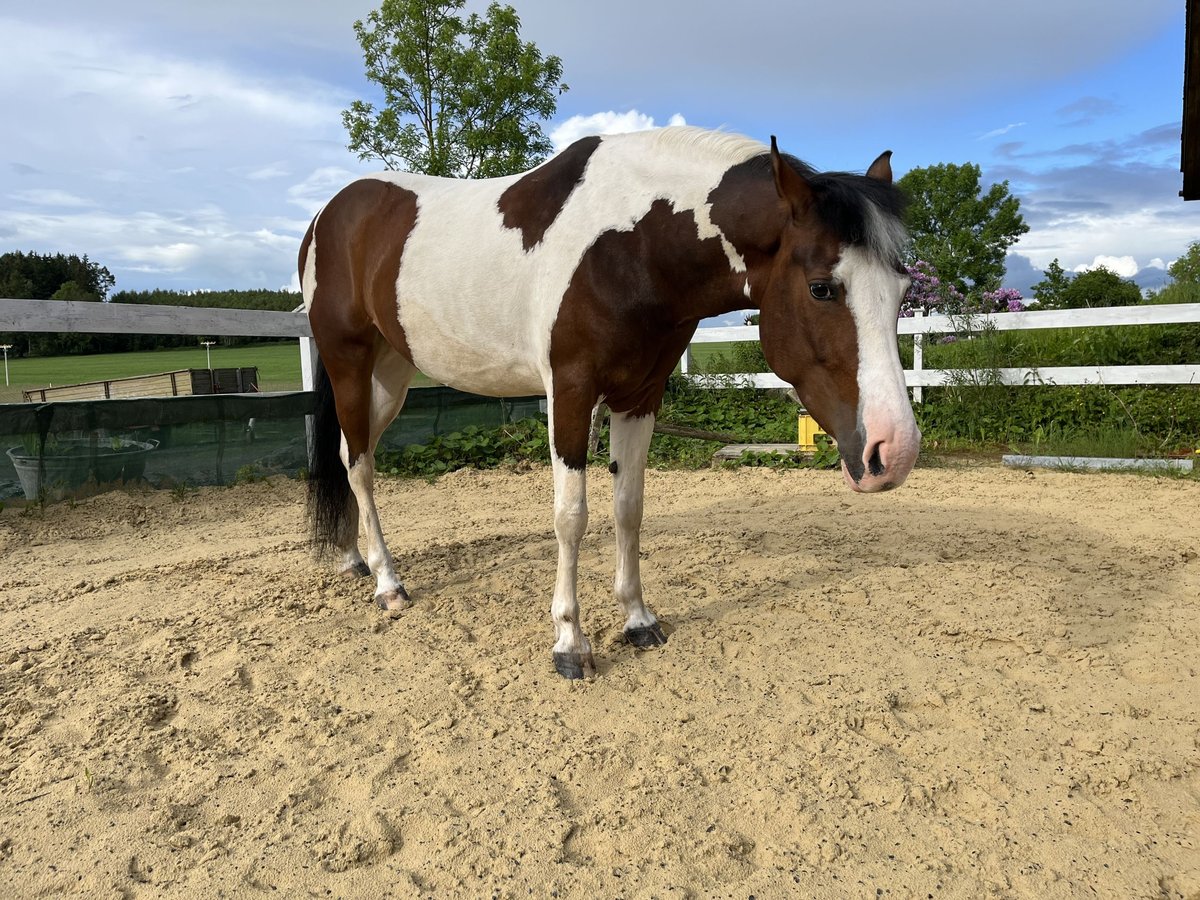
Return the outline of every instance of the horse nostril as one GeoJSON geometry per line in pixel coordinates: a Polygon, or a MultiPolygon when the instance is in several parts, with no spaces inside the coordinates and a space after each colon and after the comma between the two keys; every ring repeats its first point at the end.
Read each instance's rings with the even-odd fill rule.
{"type": "Polygon", "coordinates": [[[880,450],[881,444],[876,444],[868,461],[868,470],[870,475],[877,477],[883,475],[885,471],[885,467],[880,456],[880,450]]]}

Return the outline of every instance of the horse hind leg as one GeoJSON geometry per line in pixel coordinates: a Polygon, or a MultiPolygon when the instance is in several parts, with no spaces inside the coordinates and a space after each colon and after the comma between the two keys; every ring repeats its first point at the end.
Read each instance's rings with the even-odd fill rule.
{"type": "Polygon", "coordinates": [[[667,639],[654,613],[645,606],[640,575],[640,534],[643,512],[645,466],[655,418],[653,414],[637,417],[622,413],[614,413],[611,422],[611,471],[614,477],[614,513],[617,553],[614,593],[626,618],[623,632],[627,640],[636,647],[645,648],[665,644],[667,639]]]}
{"type": "Polygon", "coordinates": [[[416,370],[411,362],[379,340],[369,365],[345,366],[336,377],[331,371],[342,430],[341,457],[346,468],[356,514],[351,517],[353,526],[341,547],[345,575],[371,574],[376,578],[375,601],[383,609],[401,609],[409,605],[409,597],[396,572],[394,561],[386,545],[373,493],[374,473],[374,452],[383,433],[402,407],[409,385],[416,370]],[[359,521],[365,534],[367,552],[365,562],[357,551],[357,534],[359,521]]]}

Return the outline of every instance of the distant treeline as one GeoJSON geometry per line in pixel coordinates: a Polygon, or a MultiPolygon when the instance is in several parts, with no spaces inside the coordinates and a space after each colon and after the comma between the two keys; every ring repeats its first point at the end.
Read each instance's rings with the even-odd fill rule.
{"type": "MultiPolygon", "coordinates": [[[[12,252],[0,255],[0,298],[86,301],[136,304],[291,311],[302,303],[299,293],[282,290],[240,290],[193,292],[161,290],[116,292],[109,296],[115,281],[107,269],[91,261],[87,257],[12,252]]],[[[139,351],[195,346],[201,338],[188,335],[98,334],[9,332],[0,334],[0,343],[11,344],[10,356],[31,356],[42,357],[75,354],[139,351]]],[[[275,338],[224,337],[215,339],[224,346],[279,340],[275,338]]]]}

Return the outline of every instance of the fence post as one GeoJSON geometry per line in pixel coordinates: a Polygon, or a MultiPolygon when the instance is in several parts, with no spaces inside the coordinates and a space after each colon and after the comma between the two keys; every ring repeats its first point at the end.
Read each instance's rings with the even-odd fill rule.
{"type": "Polygon", "coordinates": [[[692,351],[691,350],[691,342],[689,341],[680,360],[680,371],[682,375],[688,375],[690,367],[692,351]]]}
{"type": "MultiPolygon", "coordinates": [[[[923,343],[924,335],[921,331],[914,334],[913,351],[913,373],[920,373],[923,368],[923,343]]],[[[919,384],[912,387],[912,399],[914,403],[923,403],[923,388],[919,384]]],[[[923,309],[915,309],[913,315],[914,319],[921,319],[925,316],[923,309]]]]}
{"type": "Polygon", "coordinates": [[[313,391],[315,387],[315,382],[317,359],[317,351],[314,339],[310,337],[300,337],[299,343],[301,362],[302,387],[303,391],[313,391]]]}
{"type": "MultiPolygon", "coordinates": [[[[316,370],[318,359],[317,349],[314,339],[310,337],[300,337],[299,341],[301,361],[302,389],[309,392],[315,391],[316,370]]],[[[314,432],[313,415],[305,415],[305,423],[306,441],[308,452],[308,459],[312,459],[314,432]]]]}

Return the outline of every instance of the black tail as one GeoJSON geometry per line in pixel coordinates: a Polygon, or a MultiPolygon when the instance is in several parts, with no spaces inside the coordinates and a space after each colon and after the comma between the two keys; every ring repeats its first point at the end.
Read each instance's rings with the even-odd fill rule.
{"type": "Polygon", "coordinates": [[[313,541],[318,550],[325,551],[347,546],[346,532],[357,527],[356,502],[350,489],[347,471],[340,457],[341,429],[337,415],[331,382],[322,361],[318,357],[315,386],[316,402],[313,419],[313,432],[310,448],[308,490],[308,511],[313,541]]]}

